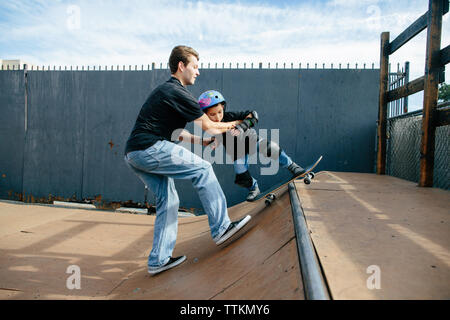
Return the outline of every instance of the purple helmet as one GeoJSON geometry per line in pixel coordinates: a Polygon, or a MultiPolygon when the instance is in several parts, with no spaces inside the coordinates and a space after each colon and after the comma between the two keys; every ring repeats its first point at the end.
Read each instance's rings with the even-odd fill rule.
{"type": "Polygon", "coordinates": [[[203,93],[202,93],[198,99],[198,102],[200,106],[203,111],[220,103],[226,104],[225,100],[223,96],[220,92],[213,90],[209,90],[203,93]]]}

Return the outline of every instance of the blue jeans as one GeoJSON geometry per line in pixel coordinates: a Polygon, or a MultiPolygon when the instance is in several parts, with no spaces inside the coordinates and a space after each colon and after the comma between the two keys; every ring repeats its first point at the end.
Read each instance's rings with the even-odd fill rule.
{"type": "Polygon", "coordinates": [[[231,222],[228,216],[226,198],[210,164],[185,148],[168,141],[159,141],[147,149],[130,152],[125,156],[125,161],[149,189],[153,191],[156,197],[156,217],[154,229],[154,236],[152,249],[148,258],[148,267],[158,267],[167,263],[171,257],[177,237],[179,198],[174,183],[174,179],[190,179],[201,200],[204,210],[208,217],[211,234],[214,240],[218,238],[226,231],[231,222]]]}
{"type": "MultiPolygon", "coordinates": [[[[235,174],[241,174],[247,171],[249,167],[248,160],[248,155],[247,153],[244,157],[236,160],[233,162],[235,174]]],[[[279,157],[279,162],[282,167],[288,167],[293,162],[289,156],[283,151],[281,151],[281,153],[279,157]]],[[[249,189],[250,191],[255,189],[258,185],[256,179],[252,177],[253,182],[251,187],[249,189]]],[[[259,152],[259,142],[257,145],[257,152],[259,152]]]]}

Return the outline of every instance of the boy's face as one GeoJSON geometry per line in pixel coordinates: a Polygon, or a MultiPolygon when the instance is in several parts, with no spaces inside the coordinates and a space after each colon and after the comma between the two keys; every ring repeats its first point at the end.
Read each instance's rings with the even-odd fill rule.
{"type": "Polygon", "coordinates": [[[221,122],[223,118],[224,114],[224,108],[223,104],[219,103],[219,104],[206,110],[206,113],[210,120],[216,122],[221,122]]]}

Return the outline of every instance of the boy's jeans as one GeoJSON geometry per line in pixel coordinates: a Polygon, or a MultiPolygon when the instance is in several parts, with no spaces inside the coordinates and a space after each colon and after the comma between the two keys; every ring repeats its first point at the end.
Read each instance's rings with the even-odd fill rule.
{"type": "Polygon", "coordinates": [[[153,246],[148,259],[148,266],[157,267],[167,264],[172,254],[177,236],[179,199],[174,184],[174,179],[190,179],[199,196],[208,219],[212,238],[216,239],[222,235],[231,223],[227,211],[227,205],[225,196],[210,164],[185,148],[168,141],[159,141],[152,146],[145,150],[129,152],[125,157],[125,161],[149,189],[153,191],[156,197],[156,216],[154,232],[153,246]]]}

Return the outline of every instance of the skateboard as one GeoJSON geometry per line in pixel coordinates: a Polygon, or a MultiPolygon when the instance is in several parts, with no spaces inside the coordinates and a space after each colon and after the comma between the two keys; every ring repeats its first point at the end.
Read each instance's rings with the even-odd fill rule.
{"type": "Polygon", "coordinates": [[[303,179],[305,184],[310,184],[312,180],[315,176],[314,172],[312,171],[319,163],[322,159],[321,155],[314,163],[310,165],[305,168],[305,172],[286,181],[280,183],[274,186],[267,190],[260,193],[252,202],[255,202],[264,199],[266,205],[270,205],[276,198],[275,192],[289,183],[295,180],[299,179],[303,179]]]}

